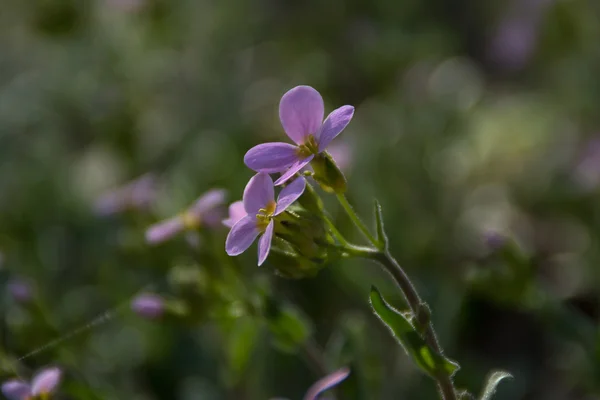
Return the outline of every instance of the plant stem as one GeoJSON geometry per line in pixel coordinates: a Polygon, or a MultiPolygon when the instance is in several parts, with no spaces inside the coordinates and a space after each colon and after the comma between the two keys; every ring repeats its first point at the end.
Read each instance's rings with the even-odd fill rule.
{"type": "Polygon", "coordinates": [[[355,212],[354,210],[343,193],[337,193],[336,196],[339,202],[344,209],[347,214],[358,229],[362,232],[365,237],[370,243],[376,247],[378,247],[378,242],[355,212]]]}
{"type": "MultiPolygon", "coordinates": [[[[370,258],[381,264],[384,268],[394,279],[403,292],[412,311],[417,323],[421,324],[420,328],[424,331],[424,337],[428,345],[431,349],[439,354],[443,354],[443,351],[437,339],[435,331],[432,322],[428,320],[426,321],[418,321],[420,312],[424,305],[419,295],[407,274],[387,250],[383,252],[377,252],[375,256],[370,258]]],[[[436,377],[439,389],[444,400],[457,400],[456,391],[450,375],[444,372],[439,372],[436,377]]]]}
{"type": "MultiPolygon", "coordinates": [[[[375,261],[381,265],[393,278],[403,293],[418,325],[419,331],[423,332],[424,338],[430,348],[437,353],[442,355],[443,351],[437,339],[433,325],[430,320],[428,315],[423,315],[423,311],[427,310],[426,305],[421,299],[415,287],[409,277],[387,249],[383,250],[378,250],[378,241],[371,235],[366,226],[355,212],[343,194],[338,194],[337,196],[340,203],[353,222],[371,243],[376,249],[357,246],[350,244],[346,245],[345,251],[351,255],[375,261]]],[[[457,400],[457,395],[450,375],[441,369],[434,378],[436,380],[443,400],[457,400]]]]}

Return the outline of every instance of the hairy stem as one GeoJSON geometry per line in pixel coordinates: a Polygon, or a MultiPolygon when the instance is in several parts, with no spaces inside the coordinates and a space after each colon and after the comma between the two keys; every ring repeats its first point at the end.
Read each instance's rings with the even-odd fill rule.
{"type": "MultiPolygon", "coordinates": [[[[338,199],[348,215],[357,227],[371,243],[376,248],[367,248],[349,244],[345,247],[345,251],[350,255],[375,261],[381,265],[393,278],[403,293],[412,312],[415,318],[419,331],[423,332],[424,338],[431,349],[439,354],[443,354],[443,351],[437,339],[433,325],[429,318],[427,306],[421,299],[415,287],[409,277],[387,249],[383,250],[377,250],[378,242],[370,233],[365,225],[354,211],[344,195],[337,195],[338,199]]],[[[439,390],[443,400],[457,400],[457,394],[451,376],[440,368],[440,372],[434,377],[437,382],[439,390]]]]}

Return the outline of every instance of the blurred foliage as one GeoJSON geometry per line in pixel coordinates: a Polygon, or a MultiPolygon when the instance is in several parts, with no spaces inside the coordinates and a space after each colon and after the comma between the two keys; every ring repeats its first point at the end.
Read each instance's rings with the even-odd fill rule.
{"type": "MultiPolygon", "coordinates": [[[[367,301],[371,285],[376,283],[392,306],[403,308],[403,300],[385,274],[365,261],[336,261],[312,279],[288,280],[274,275],[271,267],[256,269],[254,253],[228,259],[223,249],[226,229],[200,230],[197,246],[190,246],[186,234],[156,247],[145,244],[144,231],[150,224],[176,214],[213,186],[228,189],[230,202],[238,199],[251,173],[242,163],[244,152],[258,142],[285,140],[276,112],[281,95],[296,84],[309,84],[322,92],[328,111],[345,103],[356,106],[354,121],[334,143],[346,146],[348,195],[361,214],[368,217],[375,197],[383,208],[390,249],[411,276],[433,311],[432,317],[447,356],[461,363],[456,384],[479,394],[491,369],[509,370],[515,378],[500,384],[494,399],[600,399],[600,150],[598,145],[600,118],[600,3],[582,0],[284,1],[262,0],[28,0],[3,2],[0,18],[0,247],[3,257],[0,275],[2,322],[0,349],[1,378],[30,374],[47,363],[62,366],[66,375],[62,399],[266,399],[277,395],[297,399],[325,372],[347,365],[353,373],[334,393],[341,399],[436,399],[435,387],[411,362],[372,313],[367,301]],[[159,175],[158,195],[149,211],[132,210],[106,217],[93,211],[98,196],[149,171],[159,175]],[[131,298],[141,290],[158,292],[178,311],[159,321],[146,321],[128,310],[131,298]],[[17,279],[30,285],[31,298],[21,298],[9,289],[17,279]],[[498,247],[485,240],[491,232],[507,239],[498,247]]],[[[351,224],[326,195],[326,205],[343,232],[350,237],[351,224]]]]}

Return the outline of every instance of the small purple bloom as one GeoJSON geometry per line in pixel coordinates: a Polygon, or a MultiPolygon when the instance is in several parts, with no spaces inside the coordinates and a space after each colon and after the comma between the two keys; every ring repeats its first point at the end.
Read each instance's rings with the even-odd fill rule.
{"type": "Polygon", "coordinates": [[[157,180],[155,175],[148,173],[118,188],[112,190],[100,196],[94,204],[94,208],[97,214],[105,216],[122,212],[126,210],[135,209],[147,209],[154,200],[156,195],[156,188],[157,180]]]}
{"type": "Polygon", "coordinates": [[[8,291],[15,301],[21,303],[25,303],[29,302],[32,298],[32,289],[29,283],[21,279],[12,279],[7,283],[7,287],[8,291]]]}
{"type": "Polygon", "coordinates": [[[146,231],[146,241],[151,244],[157,244],[165,241],[171,238],[187,229],[195,229],[204,224],[210,226],[214,226],[220,219],[217,213],[218,209],[224,203],[226,192],[220,189],[215,189],[209,191],[199,198],[195,203],[182,213],[176,216],[157,223],[149,227],[146,231]]]}
{"type": "Polygon", "coordinates": [[[55,391],[61,380],[62,372],[59,368],[54,367],[52,368],[47,368],[43,370],[33,377],[31,384],[31,395],[35,397],[49,394],[55,391]]]}
{"type": "Polygon", "coordinates": [[[152,293],[143,293],[136,296],[131,302],[131,309],[140,316],[145,318],[152,319],[160,318],[164,314],[165,310],[165,302],[163,298],[156,294],[152,293]]]}
{"type": "Polygon", "coordinates": [[[229,206],[229,213],[228,218],[223,220],[222,223],[226,226],[230,228],[237,222],[241,219],[247,215],[242,201],[238,201],[233,203],[229,206]]]}
{"type": "Polygon", "coordinates": [[[307,182],[301,177],[297,179],[282,189],[276,202],[274,198],[274,190],[272,178],[267,173],[259,173],[250,179],[244,191],[243,198],[243,203],[246,215],[234,224],[229,233],[226,240],[226,250],[228,255],[235,256],[244,252],[254,241],[260,235],[258,250],[258,266],[262,265],[269,253],[274,227],[273,218],[283,212],[303,194],[307,182]]]}
{"type": "Polygon", "coordinates": [[[485,233],[484,237],[487,245],[491,250],[495,251],[500,249],[505,245],[507,240],[505,236],[497,232],[491,231],[485,233]]]}
{"type": "Polygon", "coordinates": [[[5,397],[9,400],[23,400],[27,399],[30,393],[30,388],[29,384],[21,380],[15,379],[11,379],[11,380],[4,382],[1,387],[0,390],[5,397]]]}
{"type": "Polygon", "coordinates": [[[132,310],[141,316],[150,319],[155,319],[160,318],[164,314],[165,308],[165,304],[163,298],[158,295],[150,293],[143,293],[133,298],[131,305],[132,310]]]}
{"type": "Polygon", "coordinates": [[[306,166],[316,155],[325,150],[330,143],[346,127],[353,117],[354,107],[346,105],[334,110],[323,122],[324,110],[323,100],[319,92],[310,86],[298,86],[285,93],[280,102],[279,113],[281,122],[287,135],[296,145],[285,143],[266,143],[255,146],[246,153],[244,161],[248,167],[258,172],[273,173],[286,171],[274,184],[281,185],[306,166]]]}

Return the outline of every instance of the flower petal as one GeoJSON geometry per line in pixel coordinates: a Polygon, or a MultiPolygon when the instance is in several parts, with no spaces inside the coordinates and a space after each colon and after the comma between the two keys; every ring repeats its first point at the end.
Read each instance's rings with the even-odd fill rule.
{"type": "Polygon", "coordinates": [[[276,209],[273,215],[278,215],[284,211],[301,196],[305,189],[306,185],[306,181],[303,177],[299,177],[291,183],[284,188],[283,188],[278,197],[276,209]]]}
{"type": "Polygon", "coordinates": [[[316,400],[318,396],[323,392],[335,386],[340,383],[348,377],[351,371],[347,368],[342,368],[326,376],[315,383],[310,387],[305,396],[303,400],[316,400]]]}
{"type": "Polygon", "coordinates": [[[296,161],[298,158],[296,146],[286,143],[274,142],[276,143],[266,143],[258,145],[250,149],[244,156],[244,163],[251,169],[258,172],[273,173],[283,171],[296,161]]]}
{"type": "Polygon", "coordinates": [[[310,155],[310,156],[302,160],[295,162],[275,183],[276,186],[280,185],[286,182],[291,177],[296,173],[303,169],[314,157],[314,155],[310,155]]]}
{"type": "Polygon", "coordinates": [[[184,225],[180,217],[178,216],[154,224],[147,229],[145,234],[146,242],[150,244],[157,244],[165,241],[173,237],[179,233],[184,230],[184,225]]]}
{"type": "Polygon", "coordinates": [[[210,190],[197,199],[197,200],[194,204],[190,206],[189,211],[194,215],[199,218],[205,213],[215,208],[224,203],[226,195],[226,191],[222,189],[214,189],[210,190]]]}
{"type": "Polygon", "coordinates": [[[264,233],[259,240],[258,251],[258,266],[262,265],[266,259],[269,253],[271,245],[272,238],[274,227],[274,222],[275,221],[271,220],[268,225],[264,233]]]}
{"type": "Polygon", "coordinates": [[[319,92],[309,86],[297,86],[284,94],[280,102],[279,113],[282,125],[287,135],[297,144],[303,144],[308,134],[316,134],[323,122],[324,108],[323,100],[319,92]]]}
{"type": "Polygon", "coordinates": [[[59,368],[53,367],[55,368],[48,368],[43,370],[39,373],[32,379],[31,388],[31,394],[36,397],[45,394],[52,393],[60,383],[62,373],[59,368]]]}
{"type": "Polygon", "coordinates": [[[29,396],[30,392],[30,386],[25,382],[21,380],[16,379],[12,379],[3,383],[0,390],[5,397],[9,400],[25,400],[29,396]]]}
{"type": "Polygon", "coordinates": [[[316,138],[319,144],[319,151],[323,151],[332,140],[343,131],[344,128],[348,125],[352,118],[354,113],[354,107],[347,105],[339,108],[330,113],[324,122],[316,138]]]}
{"type": "Polygon", "coordinates": [[[257,214],[260,209],[266,208],[268,204],[274,201],[274,193],[273,182],[270,176],[265,173],[259,173],[252,177],[246,186],[243,195],[243,203],[247,214],[252,215],[257,214]]]}
{"type": "Polygon", "coordinates": [[[254,216],[247,215],[240,220],[233,226],[228,235],[226,241],[226,251],[228,255],[233,256],[243,253],[254,241],[260,232],[257,226],[256,219],[254,216]]]}
{"type": "Polygon", "coordinates": [[[236,201],[229,206],[229,213],[228,218],[222,221],[224,225],[230,228],[237,222],[242,218],[247,215],[242,201],[236,201]]]}

